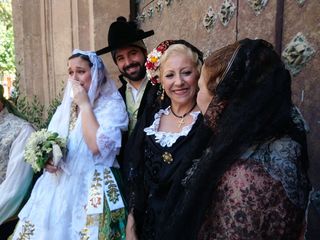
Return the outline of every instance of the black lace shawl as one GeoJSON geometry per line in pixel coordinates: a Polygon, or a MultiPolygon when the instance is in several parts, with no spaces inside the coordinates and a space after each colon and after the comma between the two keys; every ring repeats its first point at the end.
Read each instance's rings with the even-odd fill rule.
{"type": "MultiPolygon", "coordinates": [[[[291,93],[291,78],[289,73],[285,68],[280,58],[269,43],[263,40],[255,40],[245,39],[240,42],[240,47],[228,71],[216,89],[216,96],[213,100],[218,104],[224,101],[228,102],[219,119],[212,119],[209,110],[205,116],[209,126],[213,124],[209,121],[216,121],[214,134],[208,144],[207,149],[199,160],[190,156],[189,160],[185,162],[185,169],[181,168],[180,176],[181,182],[177,181],[167,198],[167,202],[161,217],[163,229],[158,234],[156,239],[174,240],[178,239],[191,240],[197,239],[198,233],[220,177],[251,146],[264,142],[272,138],[280,138],[285,135],[290,137],[302,145],[302,163],[305,170],[307,166],[307,154],[305,133],[299,130],[293,122],[290,113],[292,108],[291,93]]],[[[193,141],[198,145],[201,138],[194,137],[193,141]]],[[[212,103],[209,108],[216,105],[212,103]]]]}

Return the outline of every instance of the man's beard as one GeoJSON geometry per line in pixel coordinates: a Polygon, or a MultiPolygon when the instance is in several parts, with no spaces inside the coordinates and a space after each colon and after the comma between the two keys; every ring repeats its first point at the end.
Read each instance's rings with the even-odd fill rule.
{"type": "Polygon", "coordinates": [[[142,65],[138,63],[132,63],[124,68],[124,71],[120,71],[122,75],[132,81],[138,81],[143,80],[146,74],[146,68],[144,64],[142,65]],[[127,71],[130,67],[137,67],[135,66],[139,66],[139,71],[133,75],[132,74],[128,74],[127,71]]]}

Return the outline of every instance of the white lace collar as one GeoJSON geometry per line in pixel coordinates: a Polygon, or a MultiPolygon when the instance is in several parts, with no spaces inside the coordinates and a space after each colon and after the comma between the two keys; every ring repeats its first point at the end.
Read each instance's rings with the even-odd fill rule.
{"type": "Polygon", "coordinates": [[[169,116],[170,110],[170,105],[168,108],[164,109],[160,109],[158,113],[156,113],[154,119],[155,119],[151,126],[148,127],[144,129],[144,133],[145,131],[147,135],[155,135],[156,142],[160,144],[163,147],[171,147],[177,140],[180,136],[187,136],[196,121],[198,116],[200,113],[200,111],[192,112],[189,114],[191,115],[193,119],[192,123],[183,127],[180,132],[177,133],[169,132],[158,131],[160,123],[161,116],[164,114],[169,116]]]}

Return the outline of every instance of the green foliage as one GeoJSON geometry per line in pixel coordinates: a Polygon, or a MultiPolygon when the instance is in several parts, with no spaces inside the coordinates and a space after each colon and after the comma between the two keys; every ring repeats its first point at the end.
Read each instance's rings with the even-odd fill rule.
{"type": "Polygon", "coordinates": [[[14,37],[13,30],[12,17],[11,0],[6,0],[8,1],[0,1],[0,74],[7,73],[14,73],[15,67],[14,44],[14,37]]]}
{"type": "Polygon", "coordinates": [[[21,76],[16,70],[15,62],[14,49],[14,39],[13,28],[12,13],[11,0],[0,0],[0,75],[6,73],[16,73],[16,79],[13,83],[14,89],[15,92],[12,95],[10,100],[14,103],[19,111],[25,116],[26,120],[33,124],[33,125],[39,129],[47,127],[50,121],[53,114],[60,103],[60,99],[62,99],[61,91],[57,97],[52,100],[47,108],[40,102],[38,96],[35,95],[28,99],[25,95],[22,95],[20,91],[19,84],[21,76]]]}
{"type": "Polygon", "coordinates": [[[20,88],[19,84],[20,80],[20,75],[17,71],[15,81],[13,81],[13,85],[15,90],[10,100],[15,104],[20,113],[24,115],[26,120],[34,125],[37,129],[46,128],[48,125],[57,107],[60,105],[62,97],[63,87],[56,98],[52,100],[47,108],[40,102],[38,97],[34,95],[30,100],[24,95],[20,92],[20,88]]]}
{"type": "Polygon", "coordinates": [[[46,111],[47,115],[47,116],[44,122],[44,126],[46,127],[48,126],[53,115],[57,108],[60,104],[61,102],[63,89],[59,92],[58,96],[51,101],[49,106],[48,107],[46,111]]]}
{"type": "Polygon", "coordinates": [[[32,96],[34,97],[30,100],[27,99],[26,96],[19,96],[17,100],[17,107],[20,112],[26,117],[26,120],[33,124],[33,125],[39,129],[43,128],[47,128],[48,125],[53,115],[53,114],[60,103],[61,101],[61,92],[57,97],[52,100],[47,108],[42,104],[40,102],[37,96],[32,96]]]}
{"type": "Polygon", "coordinates": [[[20,96],[18,99],[17,103],[17,107],[20,112],[26,117],[29,122],[33,124],[38,128],[42,128],[44,125],[44,118],[43,120],[44,112],[44,105],[40,103],[40,102],[37,96],[33,96],[32,100],[28,100],[26,96],[20,96]]]}

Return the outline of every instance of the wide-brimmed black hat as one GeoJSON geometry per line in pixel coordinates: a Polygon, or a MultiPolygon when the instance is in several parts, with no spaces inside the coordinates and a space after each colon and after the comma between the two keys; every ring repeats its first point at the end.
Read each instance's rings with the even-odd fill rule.
{"type": "Polygon", "coordinates": [[[97,55],[101,55],[117,49],[131,44],[148,37],[154,34],[154,31],[152,30],[145,32],[137,27],[137,25],[135,22],[127,21],[126,18],[121,16],[122,17],[118,17],[116,21],[111,24],[109,29],[108,36],[108,44],[110,45],[97,51],[96,52],[97,55]]]}

